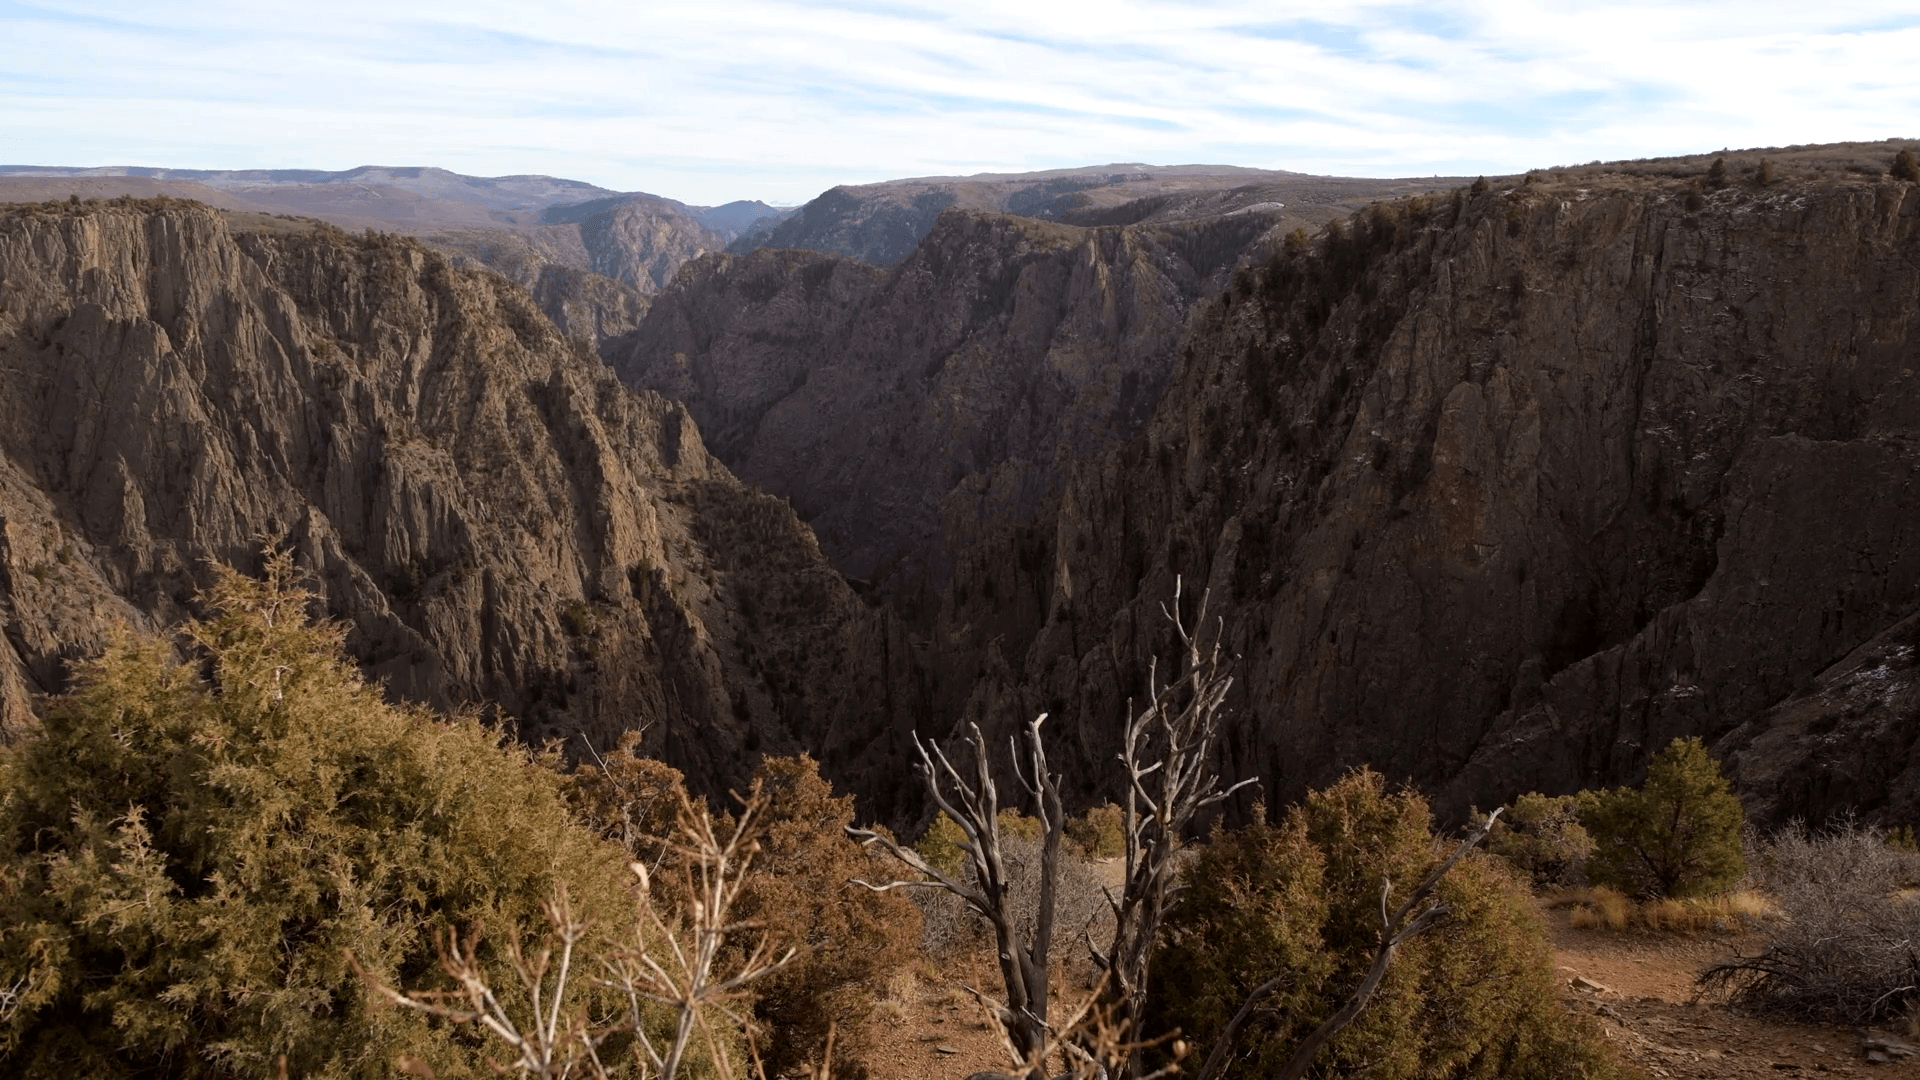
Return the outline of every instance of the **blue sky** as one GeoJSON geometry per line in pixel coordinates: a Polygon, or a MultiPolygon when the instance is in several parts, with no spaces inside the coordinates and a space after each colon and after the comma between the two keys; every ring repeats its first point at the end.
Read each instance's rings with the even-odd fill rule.
{"type": "Polygon", "coordinates": [[[0,0],[0,163],[235,168],[429,164],[475,174],[546,173],[710,204],[742,197],[799,203],[831,185],[906,176],[1038,169],[1119,161],[1223,163],[1350,175],[1480,174],[1555,164],[1769,145],[1920,135],[1920,3],[1531,3],[1504,0],[1452,3],[1049,2],[1045,0],[647,3],[360,0],[289,4],[260,0],[0,0]]]}

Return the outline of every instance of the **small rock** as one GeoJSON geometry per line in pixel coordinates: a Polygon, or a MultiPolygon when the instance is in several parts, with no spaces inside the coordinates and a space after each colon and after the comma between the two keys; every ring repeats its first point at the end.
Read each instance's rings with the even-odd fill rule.
{"type": "Polygon", "coordinates": [[[936,1051],[941,1054],[950,1055],[955,1055],[959,1053],[959,1049],[944,1045],[935,1046],[936,1051]]]}
{"type": "Polygon", "coordinates": [[[1573,989],[1584,992],[1610,994],[1614,992],[1611,988],[1582,976],[1576,975],[1571,979],[1569,984],[1573,989]]]}
{"type": "Polygon", "coordinates": [[[1891,1058],[1909,1058],[1920,1054],[1920,1048],[1897,1037],[1882,1032],[1870,1031],[1863,1035],[1863,1046],[1870,1054],[1877,1051],[1891,1058]]]}

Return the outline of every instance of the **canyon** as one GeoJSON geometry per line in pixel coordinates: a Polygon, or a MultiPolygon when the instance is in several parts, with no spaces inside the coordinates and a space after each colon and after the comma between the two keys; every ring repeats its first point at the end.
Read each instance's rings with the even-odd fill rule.
{"type": "Polygon", "coordinates": [[[1920,328],[1920,185],[1884,175],[1894,141],[1712,156],[1569,167],[1477,181],[1339,183],[1289,174],[1114,178],[1117,166],[1011,179],[940,178],[832,191],[775,223],[737,215],[728,238],[679,205],[608,194],[511,213],[555,216],[500,241],[485,228],[366,236],[245,206],[120,198],[0,209],[0,378],[7,415],[0,476],[0,705],[12,730],[122,623],[151,632],[190,613],[210,557],[249,566],[265,540],[294,546],[364,667],[402,698],[511,716],[523,739],[604,748],[630,728],[709,793],[737,782],[757,754],[808,751],[869,816],[911,828],[924,816],[908,771],[911,732],[947,739],[977,722],[993,746],[1039,711],[1075,804],[1105,799],[1121,719],[1174,652],[1168,605],[1234,657],[1233,719],[1221,765],[1279,805],[1363,762],[1432,793],[1450,818],[1519,794],[1635,781],[1671,737],[1707,738],[1759,819],[1856,813],[1895,825],[1918,818],[1920,550],[1912,541],[1920,328]]]}

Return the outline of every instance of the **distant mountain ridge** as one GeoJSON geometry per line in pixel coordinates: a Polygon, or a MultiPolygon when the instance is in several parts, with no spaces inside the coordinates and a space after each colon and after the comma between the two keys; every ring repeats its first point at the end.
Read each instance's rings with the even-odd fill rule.
{"type": "Polygon", "coordinates": [[[491,177],[471,176],[431,166],[362,166],[345,170],[283,169],[211,170],[126,166],[84,167],[0,165],[0,177],[50,180],[67,178],[101,180],[124,178],[197,183],[217,190],[257,194],[262,202],[279,202],[269,193],[256,190],[351,185],[394,188],[459,204],[506,212],[544,210],[554,207],[631,198],[659,199],[685,211],[716,233],[734,232],[757,219],[782,213],[766,203],[742,200],[715,207],[696,206],[644,192],[621,192],[581,181],[538,174],[523,174],[491,177]]]}
{"type": "Polygon", "coordinates": [[[1451,186],[1460,178],[1380,179],[1321,177],[1289,171],[1206,164],[1156,166],[1134,163],[1012,174],[922,177],[834,187],[781,220],[756,225],[729,245],[727,251],[741,255],[761,247],[803,249],[853,257],[883,267],[903,262],[931,231],[942,213],[950,209],[1006,213],[1075,225],[1109,225],[1208,218],[1258,206],[1282,213],[1287,227],[1318,227],[1373,200],[1451,186]]]}
{"type": "Polygon", "coordinates": [[[715,207],[696,206],[644,192],[619,192],[581,181],[542,175],[470,176],[435,167],[363,166],[347,170],[279,169],[222,170],[140,167],[0,166],[0,202],[35,202],[68,197],[167,196],[202,201],[233,213],[315,218],[354,232],[368,229],[412,235],[468,265],[493,269],[533,292],[550,318],[565,332],[596,341],[631,330],[646,309],[647,299],[665,285],[683,263],[703,252],[720,250],[755,223],[776,223],[787,212],[758,201],[738,201],[715,207]]]}
{"type": "Polygon", "coordinates": [[[1260,209],[1287,229],[1319,226],[1372,200],[1445,185],[1446,181],[1331,178],[1229,165],[1113,163],[1027,173],[907,178],[831,189],[800,208],[780,208],[753,199],[703,207],[644,192],[619,192],[581,181],[536,174],[478,177],[429,166],[362,166],[350,169],[183,169],[137,166],[0,166],[0,202],[34,202],[68,197],[169,196],[206,202],[229,212],[316,218],[353,232],[368,229],[412,235],[468,265],[489,268],[530,289],[560,329],[598,344],[636,328],[652,297],[667,287],[685,263],[709,251],[742,254],[766,247],[815,251],[888,267],[906,260],[948,209],[1010,214],[1082,226],[1145,224],[1204,219],[1260,209]]]}

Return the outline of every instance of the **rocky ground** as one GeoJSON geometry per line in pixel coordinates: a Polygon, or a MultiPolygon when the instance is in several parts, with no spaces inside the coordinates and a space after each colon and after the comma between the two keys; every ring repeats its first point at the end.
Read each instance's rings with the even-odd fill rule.
{"type": "Polygon", "coordinates": [[[1556,961],[1567,980],[1569,1000],[1599,1016],[1605,1032],[1626,1059],[1655,1077],[1754,1077],[1817,1073],[1886,1076],[1920,1076],[1920,1065],[1905,1032],[1865,1032],[1841,1025],[1803,1024],[1742,1013],[1720,1002],[1695,998],[1695,979],[1708,965],[1737,952],[1755,953],[1763,943],[1760,933],[1696,936],[1573,929],[1566,910],[1547,912],[1556,961]]]}

